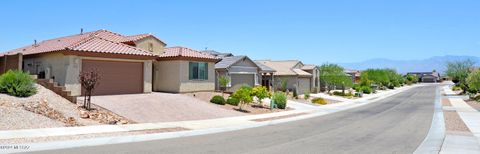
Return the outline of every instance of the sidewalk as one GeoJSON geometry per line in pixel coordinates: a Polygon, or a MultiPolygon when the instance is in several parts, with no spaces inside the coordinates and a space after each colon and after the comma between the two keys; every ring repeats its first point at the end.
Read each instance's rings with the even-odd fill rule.
{"type": "MultiPolygon", "coordinates": [[[[445,95],[447,95],[443,97],[448,99],[451,105],[452,106],[444,106],[443,109],[446,112],[451,112],[448,114],[457,113],[461,120],[468,128],[468,130],[463,132],[453,131],[449,131],[447,130],[442,148],[440,153],[444,154],[469,153],[480,153],[480,112],[468,105],[462,98],[457,97],[453,96],[456,95],[450,88],[449,86],[444,86],[443,89],[445,95]]],[[[456,125],[463,125],[460,121],[460,124],[456,123],[456,125]]]]}
{"type": "MultiPolygon", "coordinates": [[[[24,151],[30,151],[87,146],[143,141],[170,138],[198,135],[222,132],[250,128],[263,126],[310,118],[328,114],[372,103],[376,101],[393,95],[420,85],[404,87],[382,93],[372,95],[362,98],[324,106],[313,106],[297,102],[289,101],[289,107],[295,108],[295,110],[257,115],[253,115],[204,120],[169,122],[132,124],[126,125],[109,125],[55,128],[35,129],[18,130],[0,131],[0,140],[10,139],[48,137],[76,135],[135,131],[170,128],[183,128],[182,131],[141,135],[123,136],[96,138],[88,139],[64,141],[47,142],[43,143],[32,143],[30,149],[24,151]]],[[[10,151],[13,152],[22,152],[20,151],[10,151]]]]}

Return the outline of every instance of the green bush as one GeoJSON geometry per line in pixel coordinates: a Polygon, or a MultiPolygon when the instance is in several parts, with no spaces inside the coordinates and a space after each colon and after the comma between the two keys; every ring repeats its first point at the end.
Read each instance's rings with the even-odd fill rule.
{"type": "Polygon", "coordinates": [[[373,91],[374,90],[370,87],[366,86],[362,86],[360,89],[360,92],[363,92],[365,94],[371,94],[373,91]]]}
{"type": "Polygon", "coordinates": [[[27,97],[35,94],[37,91],[33,80],[28,73],[20,71],[15,71],[9,70],[4,74],[0,76],[0,93],[6,93],[6,94],[18,97],[27,97]]]}
{"type": "Polygon", "coordinates": [[[457,86],[452,87],[453,92],[454,91],[459,91],[463,89],[461,87],[456,85],[457,86]]]}
{"type": "Polygon", "coordinates": [[[239,102],[240,102],[239,99],[233,97],[229,97],[226,101],[226,104],[229,104],[234,106],[238,106],[239,102]]]}
{"type": "Polygon", "coordinates": [[[283,109],[285,109],[287,104],[287,97],[284,93],[280,92],[275,92],[272,98],[276,104],[278,108],[283,109]]]}
{"type": "Polygon", "coordinates": [[[325,105],[329,103],[324,99],[319,97],[317,98],[313,98],[311,101],[312,103],[317,104],[325,105]]]}
{"type": "Polygon", "coordinates": [[[352,89],[356,90],[354,91],[359,91],[361,87],[359,84],[354,84],[352,87],[352,89]]]}
{"type": "Polygon", "coordinates": [[[222,96],[216,95],[217,96],[213,96],[210,101],[212,103],[221,105],[225,105],[225,100],[222,96]]]}

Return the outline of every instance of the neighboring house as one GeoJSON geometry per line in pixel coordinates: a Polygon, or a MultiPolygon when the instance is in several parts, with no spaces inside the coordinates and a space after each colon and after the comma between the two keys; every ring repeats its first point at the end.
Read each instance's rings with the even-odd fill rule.
{"type": "Polygon", "coordinates": [[[356,84],[360,83],[361,77],[361,72],[358,70],[349,70],[345,69],[344,72],[350,77],[351,77],[353,83],[356,84]]]}
{"type": "Polygon", "coordinates": [[[183,47],[172,47],[170,48],[166,48],[164,52],[159,55],[156,62],[154,62],[154,91],[182,93],[204,91],[215,91],[215,64],[219,59],[207,53],[200,52],[195,50],[183,47]]]}
{"type": "MultiPolygon", "coordinates": [[[[240,88],[243,85],[248,85],[252,87],[259,85],[262,85],[263,81],[263,76],[268,73],[272,73],[275,71],[270,68],[263,68],[259,67],[256,63],[246,56],[228,56],[222,58],[222,60],[215,64],[216,86],[216,90],[221,90],[222,87],[219,83],[218,78],[221,76],[225,76],[230,79],[230,83],[227,85],[226,90],[228,92],[233,92],[240,88]]],[[[270,85],[264,85],[269,88],[270,88],[270,85]]]]}
{"type": "Polygon", "coordinates": [[[429,83],[433,83],[440,82],[442,78],[441,77],[439,73],[435,71],[431,72],[410,72],[406,74],[411,74],[417,76],[419,82],[429,83]]]}
{"type": "Polygon", "coordinates": [[[312,77],[310,85],[311,89],[311,90],[309,91],[318,93],[320,90],[320,84],[319,75],[320,75],[319,71],[319,67],[315,65],[307,64],[301,68],[301,69],[313,75],[312,76],[312,77]]]}
{"type": "Polygon", "coordinates": [[[149,34],[126,36],[104,30],[90,32],[47,40],[20,48],[9,51],[3,57],[8,59],[13,55],[18,55],[23,56],[17,61],[21,62],[21,68],[31,74],[37,75],[41,79],[52,79],[67,90],[74,96],[78,96],[82,93],[82,89],[78,79],[80,72],[95,69],[100,73],[101,78],[100,83],[94,91],[94,95],[126,94],[152,92],[152,62],[156,57],[155,53],[160,53],[166,44],[154,36],[149,34]]]}
{"type": "Polygon", "coordinates": [[[273,73],[274,79],[273,78],[276,89],[279,89],[282,81],[287,81],[287,87],[285,87],[291,91],[296,89],[299,94],[302,94],[306,91],[315,91],[317,84],[313,84],[316,82],[318,83],[318,75],[313,75],[306,71],[318,72],[318,67],[313,67],[310,71],[310,68],[306,67],[301,61],[295,60],[276,61],[266,60],[258,60],[257,63],[265,65],[277,71],[273,73]]]}

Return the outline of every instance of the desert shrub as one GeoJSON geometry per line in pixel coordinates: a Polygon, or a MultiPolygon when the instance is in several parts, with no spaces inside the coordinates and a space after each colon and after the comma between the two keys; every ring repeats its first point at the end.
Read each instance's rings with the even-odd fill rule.
{"type": "Polygon", "coordinates": [[[395,89],[395,85],[391,84],[386,87],[389,89],[395,89]]]}
{"type": "Polygon", "coordinates": [[[239,102],[240,102],[239,99],[233,97],[229,97],[226,101],[226,104],[229,104],[234,106],[238,106],[239,102]]]}
{"type": "Polygon", "coordinates": [[[296,87],[293,91],[293,98],[298,99],[298,95],[296,87]]]}
{"type": "Polygon", "coordinates": [[[252,95],[258,98],[258,104],[262,105],[262,101],[263,99],[271,97],[271,93],[269,92],[265,86],[257,86],[252,89],[252,95]]]}
{"type": "Polygon", "coordinates": [[[309,90],[305,90],[304,93],[304,99],[307,100],[310,98],[310,91],[309,90]]]}
{"type": "Polygon", "coordinates": [[[452,87],[453,92],[454,91],[459,91],[463,89],[461,87],[456,85],[457,86],[452,87]]]}
{"type": "Polygon", "coordinates": [[[356,90],[354,91],[360,91],[358,90],[362,87],[358,84],[354,84],[352,87],[352,89],[356,90]]]}
{"type": "Polygon", "coordinates": [[[344,93],[343,93],[339,91],[335,91],[334,90],[333,95],[340,96],[344,96],[344,93]]]}
{"type": "Polygon", "coordinates": [[[10,70],[0,76],[0,93],[6,93],[6,94],[18,97],[27,97],[35,94],[37,91],[33,80],[28,73],[20,71],[14,70],[16,71],[10,70]]]}
{"type": "Polygon", "coordinates": [[[312,103],[317,104],[325,105],[329,103],[324,99],[319,97],[317,98],[313,98],[311,101],[312,103]]]}
{"type": "Polygon", "coordinates": [[[213,96],[210,101],[212,103],[221,105],[225,105],[225,100],[222,96],[216,95],[217,96],[213,96]]]}
{"type": "Polygon", "coordinates": [[[243,105],[249,104],[253,102],[252,89],[253,88],[247,85],[244,85],[232,94],[232,97],[236,98],[240,101],[239,105],[239,109],[242,110],[243,105]]]}
{"type": "Polygon", "coordinates": [[[284,93],[280,92],[275,92],[272,98],[276,104],[278,108],[283,109],[285,109],[287,104],[287,97],[284,93]]]}
{"type": "Polygon", "coordinates": [[[362,86],[360,89],[360,92],[363,92],[365,94],[371,94],[373,91],[374,90],[370,87],[366,86],[362,86]]]}

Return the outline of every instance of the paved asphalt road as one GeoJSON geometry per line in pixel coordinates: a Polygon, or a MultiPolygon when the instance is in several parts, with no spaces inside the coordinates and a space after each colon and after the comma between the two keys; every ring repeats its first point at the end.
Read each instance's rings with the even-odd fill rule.
{"type": "Polygon", "coordinates": [[[364,153],[412,153],[421,144],[428,132],[432,119],[434,107],[435,90],[436,86],[426,86],[412,89],[368,105],[324,116],[276,125],[215,134],[144,142],[66,149],[55,151],[44,151],[44,153],[142,153],[241,153],[364,153]]]}

